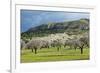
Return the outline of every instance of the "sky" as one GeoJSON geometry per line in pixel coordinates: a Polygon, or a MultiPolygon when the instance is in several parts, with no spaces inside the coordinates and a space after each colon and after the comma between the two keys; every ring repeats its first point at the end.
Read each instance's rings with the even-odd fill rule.
{"type": "Polygon", "coordinates": [[[57,11],[47,11],[33,10],[21,10],[20,14],[21,16],[20,15],[21,19],[21,32],[24,32],[33,27],[39,26],[39,25],[48,23],[59,22],[71,21],[76,20],[83,18],[88,18],[89,20],[89,13],[84,13],[80,12],[82,13],[76,12],[71,12],[57,11]]]}

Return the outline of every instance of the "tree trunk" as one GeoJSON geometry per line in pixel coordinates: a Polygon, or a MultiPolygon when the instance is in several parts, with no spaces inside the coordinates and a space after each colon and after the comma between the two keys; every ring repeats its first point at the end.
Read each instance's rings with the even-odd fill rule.
{"type": "Polygon", "coordinates": [[[35,48],[35,54],[37,54],[37,48],[35,48]]]}
{"type": "Polygon", "coordinates": [[[57,51],[59,51],[59,47],[57,47],[57,51]]]}
{"type": "Polygon", "coordinates": [[[33,48],[32,51],[33,53],[33,48]]]}
{"type": "Polygon", "coordinates": [[[81,54],[83,54],[83,47],[79,48],[81,49],[81,54]]]}

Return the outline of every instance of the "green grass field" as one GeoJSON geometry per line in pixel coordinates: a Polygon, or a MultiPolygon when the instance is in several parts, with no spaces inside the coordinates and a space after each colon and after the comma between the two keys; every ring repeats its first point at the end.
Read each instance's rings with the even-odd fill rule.
{"type": "Polygon", "coordinates": [[[89,60],[89,49],[88,48],[84,48],[83,54],[80,53],[80,49],[75,49],[77,50],[73,49],[65,49],[62,47],[58,52],[56,48],[47,48],[39,49],[37,50],[37,54],[33,54],[35,53],[30,51],[32,50],[21,50],[21,63],[25,63],[36,62],[41,62],[56,61],[61,61],[76,60],[89,60]]]}

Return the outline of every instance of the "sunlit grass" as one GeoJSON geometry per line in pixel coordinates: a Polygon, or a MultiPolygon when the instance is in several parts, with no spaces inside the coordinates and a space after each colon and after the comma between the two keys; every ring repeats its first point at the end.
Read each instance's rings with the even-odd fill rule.
{"type": "Polygon", "coordinates": [[[38,48],[37,53],[36,55],[33,51],[32,53],[31,50],[22,50],[21,53],[21,63],[25,63],[36,62],[40,62],[55,61],[61,61],[76,60],[89,60],[89,49],[88,48],[84,48],[84,50],[83,54],[81,54],[80,49],[75,49],[77,50],[73,49],[67,49],[62,47],[62,49],[61,47],[59,51],[57,51],[57,48],[47,48],[39,49],[38,48]]]}

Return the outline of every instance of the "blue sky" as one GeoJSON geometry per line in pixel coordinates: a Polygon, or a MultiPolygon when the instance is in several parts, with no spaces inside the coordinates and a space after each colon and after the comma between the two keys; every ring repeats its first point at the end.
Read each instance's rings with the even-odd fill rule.
{"type": "Polygon", "coordinates": [[[88,18],[89,20],[89,13],[85,13],[73,12],[68,12],[54,11],[46,11],[32,10],[21,10],[21,32],[24,32],[28,30],[29,28],[41,25],[42,24],[50,23],[57,22],[71,21],[76,20],[83,18],[88,18]]]}

